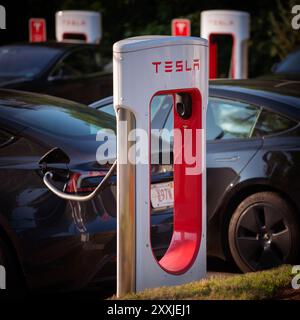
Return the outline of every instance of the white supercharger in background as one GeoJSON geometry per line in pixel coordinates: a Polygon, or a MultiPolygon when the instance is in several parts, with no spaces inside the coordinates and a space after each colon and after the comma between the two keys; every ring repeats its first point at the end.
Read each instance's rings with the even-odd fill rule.
{"type": "Polygon", "coordinates": [[[93,11],[69,10],[64,11],[60,11],[56,13],[56,38],[58,42],[82,42],[86,43],[95,44],[99,43],[102,37],[102,30],[101,13],[93,11]],[[85,37],[85,41],[79,40],[75,35],[81,35],[85,37]],[[68,36],[68,38],[65,37],[66,34],[70,35],[74,34],[74,38],[68,36]]]}
{"type": "MultiPolygon", "coordinates": [[[[172,91],[195,88],[199,90],[202,96],[202,128],[205,129],[206,123],[206,112],[208,97],[208,56],[207,43],[205,39],[189,37],[146,36],[128,39],[117,42],[113,47],[114,81],[114,104],[116,112],[120,106],[134,112],[137,128],[145,129],[149,133],[150,114],[149,109],[151,99],[157,92],[167,90],[172,91]],[[200,59],[200,70],[176,72],[175,67],[176,61],[186,61],[189,66],[194,59],[200,59]],[[165,72],[165,61],[173,61],[172,72],[165,72]],[[161,62],[157,70],[153,62],[161,62]]],[[[203,199],[202,204],[202,239],[200,248],[193,264],[184,274],[178,275],[170,274],[162,269],[153,255],[150,238],[150,185],[149,164],[136,164],[136,201],[135,205],[136,233],[136,292],[147,288],[168,285],[174,285],[199,279],[205,277],[206,273],[206,182],[205,169],[202,178],[203,199]]],[[[204,169],[205,167],[205,143],[202,152],[204,169]]],[[[118,146],[123,145],[119,139],[118,146]]],[[[126,138],[118,135],[118,139],[126,138]]]]}
{"type": "Polygon", "coordinates": [[[201,28],[200,33],[202,38],[209,40],[210,34],[229,34],[233,36],[233,57],[234,71],[233,78],[236,79],[248,78],[248,47],[247,42],[250,36],[250,16],[248,12],[229,10],[208,10],[201,12],[201,28]]]}

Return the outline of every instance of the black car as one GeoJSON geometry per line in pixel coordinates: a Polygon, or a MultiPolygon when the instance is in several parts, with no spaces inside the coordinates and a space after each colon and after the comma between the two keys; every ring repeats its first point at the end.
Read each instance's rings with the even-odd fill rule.
{"type": "Polygon", "coordinates": [[[104,58],[101,53],[103,51],[99,45],[47,42],[45,43],[31,43],[1,46],[0,49],[0,88],[4,88],[21,90],[42,93],[60,97],[83,103],[88,103],[112,94],[112,73],[109,67],[111,59],[104,58]]]}
{"type": "MultiPolygon", "coordinates": [[[[53,172],[56,186],[65,192],[84,194],[92,192],[108,170],[109,165],[99,165],[95,156],[99,143],[96,134],[98,130],[115,128],[115,117],[110,98],[102,100],[102,113],[67,101],[50,97],[12,91],[0,91],[0,132],[1,136],[0,165],[0,178],[2,182],[0,194],[1,207],[0,216],[0,265],[6,266],[9,286],[19,285],[22,278],[29,288],[44,288],[55,290],[70,290],[102,284],[106,280],[115,279],[116,269],[115,253],[116,233],[115,175],[97,198],[87,203],[60,200],[46,188],[42,181],[45,171],[53,172]]],[[[292,263],[298,261],[300,195],[299,168],[300,155],[299,126],[299,83],[258,81],[229,81],[211,83],[207,120],[207,162],[208,254],[228,259],[232,257],[243,271],[263,269],[287,262],[292,263]]],[[[172,205],[155,206],[152,198],[152,242],[155,254],[158,259],[164,254],[172,236],[172,205]]],[[[160,97],[156,102],[164,105],[163,114],[157,113],[155,117],[155,128],[172,127],[171,99],[160,97]]],[[[172,165],[157,165],[152,172],[152,185],[156,187],[172,181],[172,165]]]]}
{"type": "MultiPolygon", "coordinates": [[[[243,272],[269,268],[285,263],[299,262],[300,215],[300,82],[294,81],[239,80],[241,81],[211,81],[207,114],[207,187],[208,241],[207,245],[208,255],[234,261],[243,272]]],[[[156,128],[173,129],[172,98],[166,96],[161,101],[161,115],[155,114],[156,128]]],[[[114,116],[112,97],[94,103],[90,106],[114,116]]]]}
{"type": "MultiPolygon", "coordinates": [[[[101,143],[97,138],[97,131],[105,129],[115,129],[115,117],[63,99],[11,90],[0,90],[0,230],[0,264],[6,267],[8,289],[24,285],[31,289],[72,290],[97,286],[115,278],[116,270],[116,175],[112,176],[102,192],[93,200],[83,203],[62,200],[49,191],[43,182],[45,171],[51,171],[54,175],[54,184],[64,192],[82,194],[91,193],[106,174],[110,165],[100,165],[96,158],[97,150],[101,143]]],[[[162,210],[158,209],[152,216],[152,243],[156,256],[160,257],[168,246],[168,240],[172,234],[172,208],[162,210]]],[[[154,182],[160,178],[158,174],[152,178],[154,182]]]]}

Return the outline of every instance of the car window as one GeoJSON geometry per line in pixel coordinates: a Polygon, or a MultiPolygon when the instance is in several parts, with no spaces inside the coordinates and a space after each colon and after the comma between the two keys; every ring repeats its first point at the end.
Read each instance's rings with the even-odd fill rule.
{"type": "MultiPolygon", "coordinates": [[[[157,95],[152,98],[151,104],[151,122],[152,120],[151,127],[154,129],[159,129],[166,128],[172,131],[173,127],[173,118],[170,111],[172,110],[173,103],[173,99],[172,95],[157,95]]],[[[112,116],[115,116],[115,113],[113,103],[109,103],[101,106],[97,108],[99,110],[112,116]]]]}
{"type": "Polygon", "coordinates": [[[31,78],[43,71],[48,65],[54,57],[55,58],[61,51],[61,50],[54,48],[34,46],[28,46],[4,46],[0,47],[0,77],[6,78],[8,79],[18,77],[27,78],[31,78]]]}
{"type": "MultiPolygon", "coordinates": [[[[254,126],[259,112],[259,108],[245,104],[239,103],[232,101],[214,98],[209,98],[209,101],[207,113],[207,140],[211,140],[235,138],[240,138],[249,137],[254,126]]],[[[170,130],[173,128],[173,112],[170,112],[165,123],[164,127],[170,130]]]]}
{"type": "Polygon", "coordinates": [[[111,104],[104,105],[97,108],[99,111],[100,109],[102,113],[103,112],[112,116],[116,116],[115,113],[113,103],[109,103],[111,104]]]}
{"type": "Polygon", "coordinates": [[[164,128],[165,128],[170,131],[174,128],[174,116],[172,111],[174,110],[171,109],[165,123],[164,128]]]}
{"type": "Polygon", "coordinates": [[[0,129],[0,147],[1,147],[9,143],[13,140],[14,136],[0,129]]]}
{"type": "Polygon", "coordinates": [[[90,49],[83,49],[81,50],[77,50],[71,53],[62,60],[52,73],[51,77],[65,78],[76,77],[84,75],[91,74],[102,71],[104,66],[106,62],[102,60],[100,53],[96,50],[90,49]]]}
{"type": "MultiPolygon", "coordinates": [[[[165,123],[173,105],[173,96],[171,95],[157,95],[155,96],[154,96],[151,102],[151,128],[154,129],[159,129],[166,128],[165,123]]],[[[173,126],[170,128],[173,129],[173,126]]]]}
{"type": "MultiPolygon", "coordinates": [[[[157,159],[153,161],[159,161],[159,154],[163,153],[169,157],[171,152],[173,148],[173,125],[169,128],[166,127],[166,122],[170,113],[172,113],[172,108],[174,101],[174,95],[171,94],[165,95],[156,94],[151,100],[150,106],[151,128],[151,155],[157,159]],[[167,130],[162,129],[169,129],[167,130]]],[[[173,123],[173,116],[171,119],[173,123]]]]}
{"type": "Polygon", "coordinates": [[[11,120],[21,123],[27,127],[39,130],[44,133],[48,133],[56,136],[70,138],[86,138],[95,139],[96,136],[99,130],[105,131],[106,129],[115,131],[115,118],[109,115],[78,104],[65,104],[61,103],[58,105],[43,104],[39,105],[27,105],[15,112],[13,107],[9,105],[1,105],[1,111],[3,115],[9,116],[11,120]]]}
{"type": "Polygon", "coordinates": [[[230,139],[234,139],[251,138],[256,122],[260,112],[260,108],[255,106],[240,102],[225,99],[215,98],[210,98],[209,100],[207,114],[207,140],[230,139]]]}
{"type": "Polygon", "coordinates": [[[284,117],[276,113],[265,110],[263,110],[257,122],[255,129],[253,133],[253,136],[258,137],[274,134],[290,129],[297,125],[297,122],[294,121],[284,117]]]}
{"type": "MultiPolygon", "coordinates": [[[[255,106],[240,102],[211,97],[209,100],[207,114],[207,140],[229,139],[240,138],[248,138],[252,136],[256,122],[260,112],[260,108],[255,106]]],[[[174,125],[173,122],[172,102],[173,100],[171,95],[159,95],[154,97],[151,104],[151,112],[152,128],[165,128],[171,131],[174,125]]],[[[98,108],[103,112],[107,113],[114,116],[113,104],[109,104],[98,108]]]]}

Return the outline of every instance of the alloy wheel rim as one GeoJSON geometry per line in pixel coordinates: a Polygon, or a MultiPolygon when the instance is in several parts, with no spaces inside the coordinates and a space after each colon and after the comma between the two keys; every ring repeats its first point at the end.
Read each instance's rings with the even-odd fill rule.
{"type": "Polygon", "coordinates": [[[238,251],[241,258],[252,270],[259,270],[266,269],[278,266],[284,263],[291,249],[291,236],[289,227],[283,213],[276,207],[268,203],[257,203],[247,208],[240,217],[237,224],[235,238],[238,251]]]}

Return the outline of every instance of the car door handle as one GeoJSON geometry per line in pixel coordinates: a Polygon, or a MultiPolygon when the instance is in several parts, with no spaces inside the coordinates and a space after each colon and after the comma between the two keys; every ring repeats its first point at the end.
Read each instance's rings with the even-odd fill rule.
{"type": "Polygon", "coordinates": [[[241,158],[238,156],[234,156],[232,157],[216,158],[215,161],[218,162],[234,162],[239,160],[241,158]]]}

